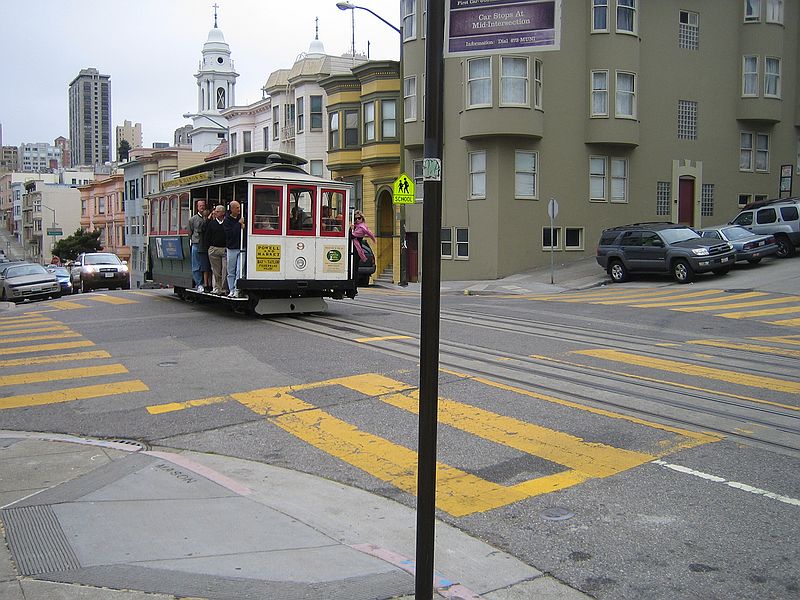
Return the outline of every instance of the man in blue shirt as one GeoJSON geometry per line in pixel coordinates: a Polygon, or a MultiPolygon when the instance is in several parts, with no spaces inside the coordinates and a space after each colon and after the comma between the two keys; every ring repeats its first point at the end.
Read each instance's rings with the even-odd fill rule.
{"type": "Polygon", "coordinates": [[[226,216],[223,222],[223,227],[225,231],[227,259],[227,285],[230,292],[227,296],[235,298],[239,296],[239,292],[236,288],[236,282],[239,277],[239,268],[241,252],[244,245],[245,231],[245,222],[241,214],[241,208],[240,203],[234,200],[229,205],[230,212],[226,216]]]}

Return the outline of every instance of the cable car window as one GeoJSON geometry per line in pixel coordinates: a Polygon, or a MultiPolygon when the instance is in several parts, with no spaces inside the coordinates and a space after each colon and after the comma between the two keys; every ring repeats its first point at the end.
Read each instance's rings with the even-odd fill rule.
{"type": "Polygon", "coordinates": [[[254,187],[254,196],[253,223],[252,227],[254,234],[280,234],[280,222],[281,188],[265,187],[254,187]]]}
{"type": "Polygon", "coordinates": [[[158,232],[157,224],[158,220],[159,202],[157,199],[151,199],[150,202],[149,227],[150,234],[154,234],[158,232]]]}
{"type": "Polygon", "coordinates": [[[184,192],[180,196],[180,218],[178,226],[179,233],[187,233],[188,229],[188,222],[191,215],[190,208],[190,201],[189,194],[184,192]]]}
{"type": "Polygon", "coordinates": [[[345,233],[344,228],[344,216],[346,208],[345,203],[345,191],[322,190],[321,208],[320,233],[324,236],[328,236],[343,237],[345,233]]]}
{"type": "Polygon", "coordinates": [[[166,234],[168,230],[168,199],[163,197],[160,201],[159,229],[159,233],[166,234]]]}
{"type": "Polygon", "coordinates": [[[179,208],[177,196],[171,196],[169,200],[169,233],[177,233],[178,227],[179,208]]]}
{"type": "Polygon", "coordinates": [[[288,222],[288,234],[314,235],[315,207],[315,188],[311,187],[290,186],[288,192],[288,204],[287,208],[288,222]]]}

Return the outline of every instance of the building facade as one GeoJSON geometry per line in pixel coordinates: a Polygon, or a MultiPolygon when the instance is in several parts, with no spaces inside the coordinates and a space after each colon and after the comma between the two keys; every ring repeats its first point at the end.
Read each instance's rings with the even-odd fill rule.
{"type": "Polygon", "coordinates": [[[125,120],[122,126],[116,126],[116,142],[115,151],[116,159],[119,163],[121,160],[119,154],[120,145],[123,140],[128,141],[129,149],[139,148],[143,146],[142,135],[142,128],[141,123],[132,124],[129,120],[125,120]]]}
{"type": "Polygon", "coordinates": [[[23,143],[19,148],[19,169],[24,172],[51,172],[63,167],[61,147],[45,143],[23,143]]]}
{"type": "Polygon", "coordinates": [[[80,220],[79,208],[80,193],[76,187],[59,183],[47,183],[43,181],[31,180],[25,183],[22,198],[22,237],[21,241],[28,259],[41,264],[49,264],[53,256],[52,249],[55,243],[64,236],[70,236],[79,228],[80,220]]]}
{"type": "MultiPolygon", "coordinates": [[[[696,0],[589,0],[578,2],[540,1],[552,10],[556,43],[537,49],[448,55],[444,70],[444,129],[442,239],[442,278],[446,280],[491,279],[549,264],[551,250],[561,262],[593,256],[602,228],[641,221],[671,221],[698,227],[728,222],[745,202],[779,195],[780,172],[790,173],[791,189],[798,193],[798,127],[800,123],[800,98],[797,87],[800,4],[781,0],[751,0],[735,2],[703,2],[696,0]],[[549,199],[556,199],[559,209],[552,230],[548,213],[549,199]]],[[[425,1],[405,0],[401,4],[404,29],[404,148],[415,177],[421,177],[424,118],[425,1]]],[[[408,232],[422,236],[421,200],[405,212],[408,232]]]]}
{"type": "Polygon", "coordinates": [[[19,150],[17,146],[0,146],[0,171],[15,171],[19,169],[19,150]]]}
{"type": "Polygon", "coordinates": [[[110,76],[101,74],[94,67],[81,70],[69,85],[69,113],[71,166],[103,164],[112,160],[111,119],[111,87],[110,76]]]}
{"type": "Polygon", "coordinates": [[[116,253],[122,260],[130,261],[131,252],[125,230],[125,207],[123,173],[117,173],[105,176],[98,176],[97,180],[87,185],[79,187],[80,193],[80,227],[87,231],[101,230],[99,241],[101,246],[104,251],[116,253]]]}

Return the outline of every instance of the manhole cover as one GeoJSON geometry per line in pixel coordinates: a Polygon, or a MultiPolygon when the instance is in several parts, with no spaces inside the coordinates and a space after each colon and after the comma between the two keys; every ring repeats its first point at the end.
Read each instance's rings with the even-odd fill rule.
{"type": "Polygon", "coordinates": [[[574,513],[565,508],[561,507],[553,507],[544,510],[540,514],[543,519],[552,521],[556,521],[565,520],[570,518],[574,516],[574,513]]]}
{"type": "Polygon", "coordinates": [[[162,367],[170,367],[177,366],[178,363],[175,361],[165,361],[157,364],[157,366],[162,367]]]}
{"type": "Polygon", "coordinates": [[[115,438],[103,440],[105,441],[131,447],[141,450],[148,450],[147,444],[140,442],[136,440],[115,438]]]}
{"type": "Polygon", "coordinates": [[[739,289],[729,289],[723,290],[727,293],[743,293],[752,292],[754,288],[741,288],[739,289]]]}

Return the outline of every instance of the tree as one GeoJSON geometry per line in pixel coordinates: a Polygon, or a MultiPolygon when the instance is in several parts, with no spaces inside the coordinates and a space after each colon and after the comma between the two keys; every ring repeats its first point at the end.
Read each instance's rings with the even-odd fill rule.
{"type": "Polygon", "coordinates": [[[129,142],[124,139],[119,143],[118,152],[118,161],[121,162],[124,160],[128,160],[129,154],[131,148],[129,142]]]}
{"type": "Polygon", "coordinates": [[[96,252],[102,250],[102,246],[99,240],[102,231],[97,229],[91,232],[79,228],[74,234],[58,241],[53,247],[52,254],[64,260],[72,260],[76,259],[78,255],[84,252],[96,252]]]}

